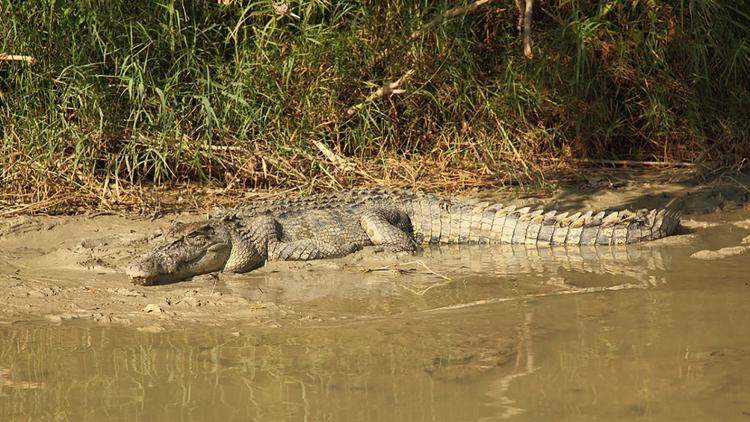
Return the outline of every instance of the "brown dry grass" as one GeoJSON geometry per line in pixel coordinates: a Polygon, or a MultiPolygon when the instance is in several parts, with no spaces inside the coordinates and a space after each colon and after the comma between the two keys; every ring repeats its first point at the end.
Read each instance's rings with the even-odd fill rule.
{"type": "Polygon", "coordinates": [[[159,185],[149,184],[133,184],[125,180],[112,180],[108,178],[103,181],[82,177],[73,184],[59,174],[29,168],[13,183],[6,185],[0,195],[0,217],[22,214],[48,213],[53,214],[70,214],[94,212],[136,212],[145,214],[169,210],[203,210],[218,206],[230,206],[260,195],[289,195],[338,190],[354,187],[388,187],[452,193],[490,189],[521,189],[527,191],[543,189],[545,185],[545,173],[571,169],[570,162],[548,158],[543,166],[517,160],[500,168],[492,169],[484,164],[452,157],[405,157],[390,156],[368,161],[337,157],[337,163],[324,158],[299,156],[293,159],[269,155],[247,158],[233,157],[226,162],[241,163],[235,169],[227,169],[225,180],[211,182],[179,181],[159,185]],[[301,169],[317,166],[315,170],[306,172],[301,169]]]}
{"type": "MultiPolygon", "coordinates": [[[[693,173],[698,169],[689,163],[562,159],[548,155],[538,155],[533,162],[507,157],[502,167],[492,168],[478,161],[451,157],[405,157],[390,156],[368,161],[343,158],[334,154],[333,160],[315,156],[316,171],[303,172],[299,169],[311,167],[310,157],[300,156],[290,160],[278,156],[264,155],[242,160],[233,156],[233,161],[246,163],[227,173],[226,180],[210,182],[180,181],[164,184],[133,184],[123,180],[89,180],[71,184],[53,174],[44,174],[29,168],[29,178],[38,189],[28,193],[29,184],[19,183],[15,194],[8,185],[0,196],[0,218],[21,214],[69,214],[121,212],[148,215],[179,211],[205,211],[217,207],[237,206],[259,197],[301,195],[324,191],[335,191],[355,187],[384,187],[421,190],[446,194],[469,194],[488,191],[537,196],[549,195],[552,190],[560,186],[581,184],[599,177],[606,177],[615,168],[624,168],[626,172],[660,174],[667,172],[693,173]]],[[[737,173],[736,169],[726,168],[713,171],[719,173],[737,173]]]]}

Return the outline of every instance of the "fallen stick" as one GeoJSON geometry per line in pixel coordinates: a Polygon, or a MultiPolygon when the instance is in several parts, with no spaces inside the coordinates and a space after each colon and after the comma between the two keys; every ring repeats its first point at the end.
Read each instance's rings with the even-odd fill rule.
{"type": "Polygon", "coordinates": [[[523,41],[524,54],[526,58],[532,58],[533,56],[531,45],[531,22],[533,9],[533,0],[525,0],[525,11],[523,20],[524,24],[523,41]]]}
{"type": "Polygon", "coordinates": [[[399,87],[414,74],[414,70],[411,69],[393,83],[386,83],[368,96],[364,101],[349,108],[346,113],[350,116],[359,110],[363,108],[369,103],[380,97],[398,94],[402,94],[407,91],[399,87]]]}
{"type": "Polygon", "coordinates": [[[350,163],[343,158],[337,155],[321,142],[316,140],[311,141],[315,146],[331,163],[340,168],[349,169],[353,167],[350,163]]]}
{"type": "Polygon", "coordinates": [[[629,165],[638,166],[650,166],[673,167],[695,167],[695,163],[681,162],[642,161],[632,160],[619,160],[597,159],[570,159],[573,161],[585,163],[618,165],[625,166],[629,165]]]}
{"type": "Polygon", "coordinates": [[[13,55],[2,53],[0,53],[0,61],[23,61],[31,65],[35,64],[38,61],[34,57],[26,55],[13,55]]]}
{"type": "MultiPolygon", "coordinates": [[[[445,20],[473,12],[486,5],[494,0],[475,0],[474,2],[464,6],[455,7],[438,14],[420,28],[411,34],[408,41],[413,42],[422,35],[445,20]]],[[[390,95],[402,94],[407,91],[400,88],[401,84],[414,74],[414,70],[411,69],[395,82],[390,83],[386,83],[368,96],[364,101],[347,109],[346,113],[349,117],[363,108],[369,103],[378,98],[390,95]]],[[[390,50],[386,50],[380,55],[385,55],[390,50]]]]}
{"type": "Polygon", "coordinates": [[[532,299],[577,294],[585,294],[624,290],[635,289],[646,289],[651,286],[644,284],[624,283],[611,286],[598,286],[579,288],[575,288],[550,292],[528,294],[512,297],[505,297],[482,299],[469,302],[427,309],[420,312],[424,313],[428,313],[454,310],[513,301],[522,301],[532,299]]]}
{"type": "Polygon", "coordinates": [[[468,5],[455,7],[437,15],[419,29],[411,34],[409,41],[413,41],[421,35],[441,23],[443,20],[452,18],[473,12],[483,6],[494,0],[477,0],[468,5]]]}

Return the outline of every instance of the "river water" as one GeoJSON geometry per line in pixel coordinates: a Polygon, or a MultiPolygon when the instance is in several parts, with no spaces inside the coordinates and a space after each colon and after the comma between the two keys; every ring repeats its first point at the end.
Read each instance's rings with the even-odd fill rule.
{"type": "Polygon", "coordinates": [[[472,247],[428,249],[422,255],[379,267],[334,269],[309,275],[270,271],[222,279],[217,288],[234,288],[250,300],[282,302],[303,318],[259,327],[230,322],[216,326],[188,324],[158,332],[80,320],[59,323],[25,320],[0,324],[0,420],[171,420],[190,421],[231,420],[352,421],[537,421],[541,420],[750,421],[750,252],[706,261],[690,257],[695,252],[739,245],[750,230],[731,223],[749,218],[746,210],[700,217],[719,226],[695,229],[673,241],[628,247],[583,250],[515,247],[472,247]]]}

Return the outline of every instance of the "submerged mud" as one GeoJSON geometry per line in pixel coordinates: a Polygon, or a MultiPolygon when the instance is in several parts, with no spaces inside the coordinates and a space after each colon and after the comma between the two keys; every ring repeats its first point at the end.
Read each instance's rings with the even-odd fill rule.
{"type": "MultiPolygon", "coordinates": [[[[750,211],[740,208],[703,214],[695,212],[710,205],[711,195],[695,195],[687,205],[684,233],[658,241],[625,247],[452,246],[428,248],[413,256],[382,253],[370,248],[342,259],[305,262],[275,262],[248,274],[211,274],[176,283],[146,287],[132,285],[122,271],[127,262],[153,245],[173,222],[202,219],[198,214],[170,215],[154,220],[132,216],[22,217],[0,220],[0,404],[2,420],[54,419],[309,420],[633,420],[741,420],[750,414],[750,360],[747,239],[750,235],[750,211]]],[[[617,203],[607,192],[576,199],[563,195],[550,200],[558,207],[618,208],[623,205],[659,206],[670,198],[643,187],[638,192],[625,191],[617,203]]]]}

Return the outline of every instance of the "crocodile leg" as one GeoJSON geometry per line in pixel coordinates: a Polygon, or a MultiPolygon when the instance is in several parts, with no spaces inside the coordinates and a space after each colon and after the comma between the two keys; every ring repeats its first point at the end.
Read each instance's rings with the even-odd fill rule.
{"type": "Polygon", "coordinates": [[[397,252],[406,251],[416,251],[416,245],[411,235],[404,230],[407,219],[396,211],[392,212],[385,210],[371,210],[366,212],[360,218],[360,222],[367,235],[374,245],[382,246],[391,251],[397,252]],[[398,228],[393,222],[399,224],[398,228]]]}

